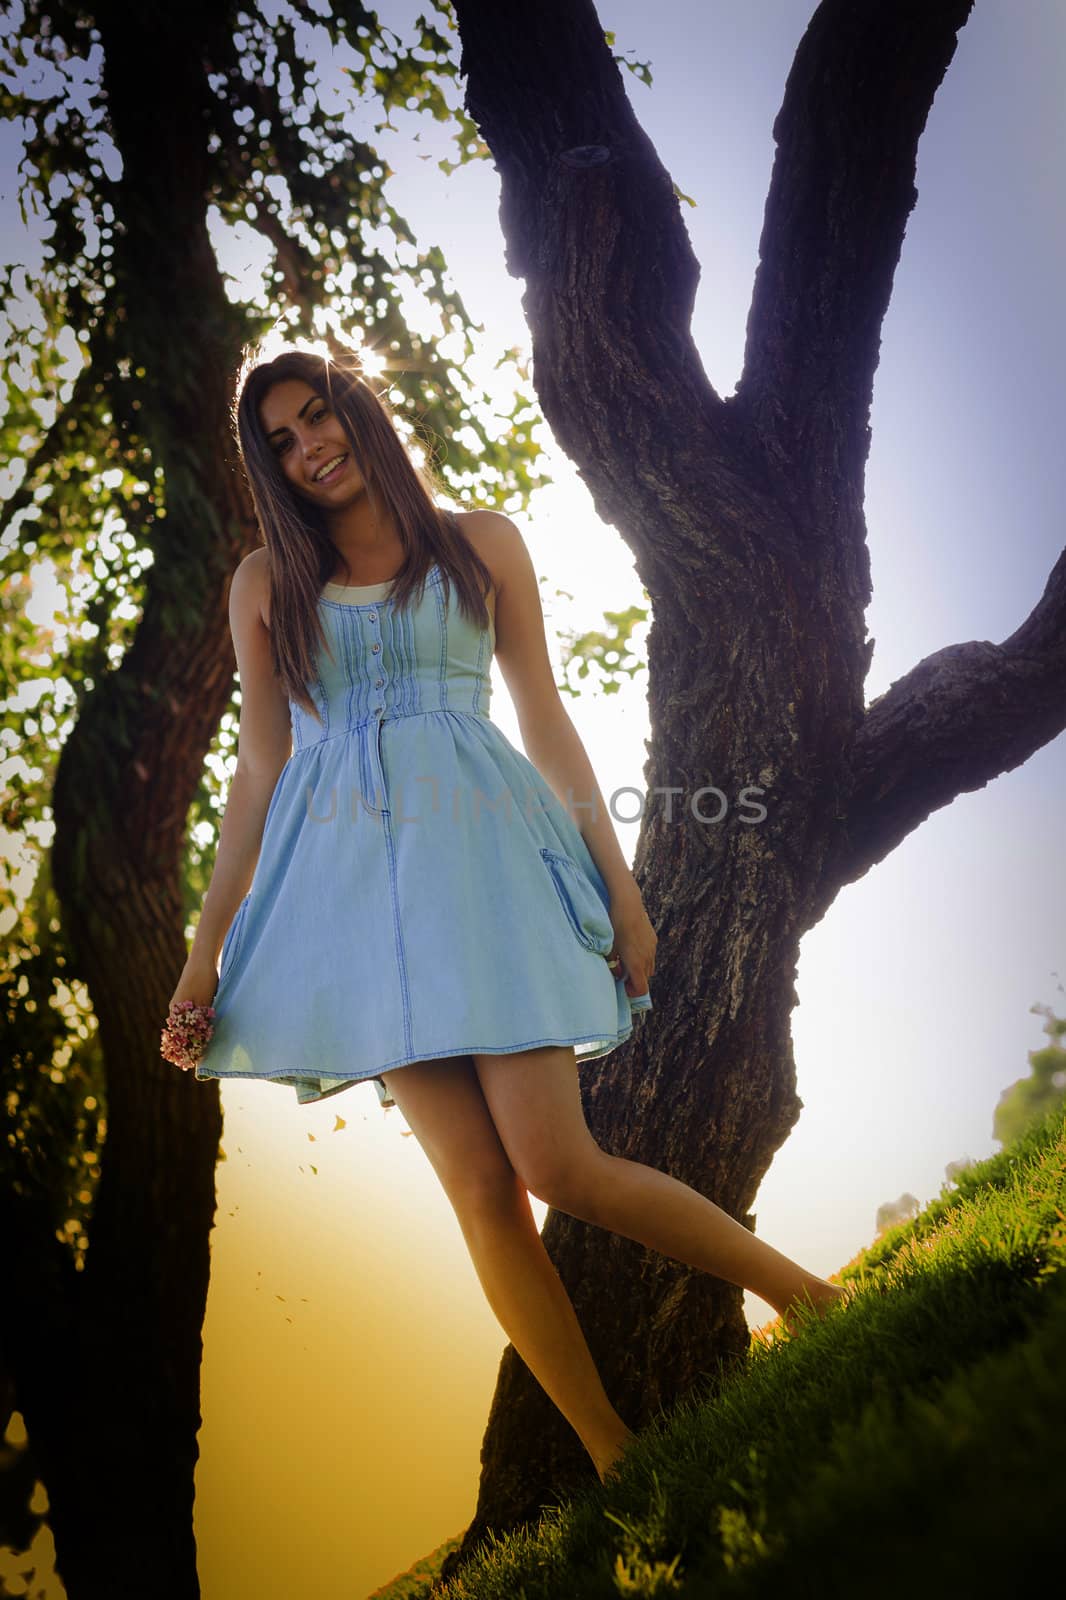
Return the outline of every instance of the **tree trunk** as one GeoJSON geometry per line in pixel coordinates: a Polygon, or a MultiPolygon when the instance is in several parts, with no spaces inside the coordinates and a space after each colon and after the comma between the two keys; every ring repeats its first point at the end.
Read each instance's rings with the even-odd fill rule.
{"type": "MultiPolygon", "coordinates": [[[[517,11],[485,0],[456,0],[468,105],[500,171],[508,271],[524,278],[537,393],[549,424],[588,484],[599,513],[629,544],[655,609],[648,645],[652,750],[645,769],[648,798],[633,868],[658,936],[654,1014],[630,1044],[581,1070],[588,1125],[603,1149],[673,1173],[742,1221],[799,1112],[790,1030],[799,943],[837,894],[936,808],[1022,760],[1066,726],[1066,561],[1061,559],[1033,616],[1003,645],[969,643],[930,657],[867,710],[863,690],[872,650],[863,619],[871,595],[863,500],[869,410],[883,319],[912,204],[918,140],[972,0],[891,0],[876,6],[825,0],[800,44],[773,132],[777,145],[740,385],[723,401],[707,380],[689,330],[698,274],[671,181],[634,116],[589,0],[553,0],[517,11]]],[[[543,1238],[575,1305],[612,1402],[634,1430],[743,1357],[749,1343],[740,1289],[552,1211],[543,1238]]],[[[459,1571],[481,1539],[535,1518],[593,1470],[576,1436],[510,1347],[505,1353],[485,1437],[477,1514],[443,1576],[459,1571]]]]}
{"type": "Polygon", "coordinates": [[[93,351],[105,382],[120,354],[145,371],[136,425],[165,474],[167,501],[137,637],[119,667],[94,686],[62,751],[54,791],[53,875],[71,951],[91,994],[107,1067],[107,1135],[84,1270],[77,1272],[55,1234],[46,1196],[8,1191],[2,1196],[7,1288],[14,1304],[36,1310],[3,1332],[37,1471],[47,1486],[58,1567],[71,1599],[198,1595],[192,1511],[199,1413],[199,1378],[221,1120],[218,1086],[195,1083],[160,1058],[160,1026],[186,953],[181,875],[186,817],[202,777],[204,755],[232,693],[234,664],[227,623],[224,576],[255,541],[254,521],[238,490],[229,450],[228,383],[247,332],[242,313],[227,298],[206,228],[202,52],[209,47],[210,20],[108,4],[97,8],[112,131],[123,156],[113,295],[124,307],[122,350],[93,351]]]}

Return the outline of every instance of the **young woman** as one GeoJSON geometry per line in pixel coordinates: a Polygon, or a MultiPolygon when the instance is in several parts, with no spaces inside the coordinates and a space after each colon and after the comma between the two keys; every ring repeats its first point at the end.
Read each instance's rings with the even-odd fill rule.
{"type": "Polygon", "coordinates": [[[398,1104],[452,1203],[490,1305],[515,1348],[582,1439],[602,1481],[632,1435],[606,1396],[570,1302],[539,1238],[528,1195],[759,1294],[795,1329],[800,1303],[821,1315],[846,1292],[796,1265],[684,1183],[642,1164],[610,1156],[594,1142],[583,1116],[576,1061],[603,1055],[632,1035],[634,1017],[650,1009],[657,941],[582,745],[554,685],[534,565],[515,524],[491,510],[449,514],[432,499],[433,478],[412,463],[386,407],[351,365],[295,349],[245,370],[235,408],[238,441],[265,545],[243,559],[232,578],[228,608],[242,692],[238,751],[213,874],[175,1000],[215,1005],[215,1032],[196,1070],[197,1079],[261,1078],[292,1086],[303,1105],[370,1079],[383,1106],[398,1104]],[[491,658],[496,657],[517,711],[525,757],[488,718],[491,658]]]}

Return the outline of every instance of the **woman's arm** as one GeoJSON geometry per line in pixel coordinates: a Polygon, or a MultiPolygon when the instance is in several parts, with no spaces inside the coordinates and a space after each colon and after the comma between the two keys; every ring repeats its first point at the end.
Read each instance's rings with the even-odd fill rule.
{"type": "Polygon", "coordinates": [[[657,937],[646,913],[638,886],[620,848],[609,813],[583,745],[559,695],[548,654],[539,589],[531,558],[516,526],[500,514],[488,512],[479,515],[495,520],[486,529],[496,587],[496,656],[515,705],[522,741],[529,760],[539,770],[574,820],[607,887],[615,942],[611,954],[620,956],[626,991],[632,997],[646,994],[655,969],[657,937]]]}
{"type": "Polygon", "coordinates": [[[527,756],[552,788],[575,822],[607,886],[612,905],[620,905],[631,895],[639,896],[637,885],[620,847],[611,818],[585,748],[562,703],[550,720],[535,719],[522,734],[527,756]]]}
{"type": "Polygon", "coordinates": [[[526,754],[557,795],[579,829],[608,888],[613,905],[640,894],[626,862],[588,756],[557,689],[547,647],[539,588],[533,563],[519,531],[509,519],[495,512],[482,512],[478,516],[493,519],[491,529],[492,567],[497,582],[495,655],[513,701],[526,754]]]}
{"type": "Polygon", "coordinates": [[[254,551],[240,563],[232,578],[229,596],[230,626],[240,679],[241,701],[237,762],[223,817],[214,867],[189,955],[191,965],[206,960],[216,965],[228,927],[250,884],[259,855],[266,814],[281,771],[291,753],[291,727],[288,702],[271,668],[269,632],[262,618],[260,601],[266,579],[265,552],[254,551]]]}

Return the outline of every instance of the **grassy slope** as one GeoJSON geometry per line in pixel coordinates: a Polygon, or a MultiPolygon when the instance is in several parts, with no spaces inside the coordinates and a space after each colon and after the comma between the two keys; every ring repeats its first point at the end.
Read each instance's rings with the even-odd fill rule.
{"type": "MultiPolygon", "coordinates": [[[[1060,1480],[1066,1421],[1066,1117],[1060,1109],[1003,1152],[966,1171],[916,1218],[888,1232],[835,1276],[861,1286],[856,1298],[790,1340],[754,1341],[745,1370],[730,1376],[712,1401],[693,1396],[644,1432],[627,1453],[619,1480],[604,1488],[596,1481],[530,1529],[489,1549],[438,1595],[444,1600],[616,1600],[620,1596],[778,1596],[786,1584],[790,1596],[941,1599],[947,1580],[960,1582],[969,1595],[1012,1593],[1023,1579],[1066,1558],[1066,1493],[1060,1480]]],[[[453,1539],[375,1595],[372,1600],[423,1600],[453,1539]]]]}

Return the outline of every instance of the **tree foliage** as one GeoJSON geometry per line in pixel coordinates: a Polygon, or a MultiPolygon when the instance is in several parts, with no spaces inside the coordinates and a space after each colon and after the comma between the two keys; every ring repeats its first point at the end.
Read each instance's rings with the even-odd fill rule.
{"type": "Polygon", "coordinates": [[[1035,1004],[1030,1010],[1045,1017],[1043,1030],[1050,1040],[1045,1047],[1027,1052],[1030,1069],[1028,1076],[1020,1078],[1002,1092],[994,1112],[993,1136],[1004,1145],[1011,1145],[1030,1128],[1057,1107],[1066,1105],[1066,1049],[1061,1042],[1066,1033],[1066,1018],[1057,1017],[1050,1006],[1035,1004]]]}
{"type": "MultiPolygon", "coordinates": [[[[168,565],[167,626],[177,633],[200,602],[206,552],[222,543],[218,507],[201,491],[195,443],[170,426],[176,397],[159,392],[174,370],[169,344],[196,316],[175,306],[164,320],[146,312],[137,281],[114,271],[116,245],[129,247],[144,220],[131,212],[138,168],[147,161],[150,182],[177,184],[183,163],[199,169],[203,212],[232,309],[231,346],[277,330],[328,343],[363,338],[408,436],[427,452],[458,499],[513,508],[543,479],[532,434],[538,415],[518,349],[500,352],[495,366],[514,374],[509,410],[465,375],[480,329],[451,283],[441,249],[423,247],[387,195],[391,167],[355,126],[395,131],[398,111],[431,116],[451,131],[456,155],[438,163],[445,174],[488,153],[455,94],[454,22],[419,20],[411,47],[358,5],[193,6],[166,17],[164,27],[199,36],[201,74],[193,85],[203,126],[202,151],[169,150],[164,128],[156,150],[123,149],[109,114],[124,64],[106,56],[103,40],[124,9],[35,2],[8,7],[0,50],[0,101],[13,180],[5,259],[0,261],[2,378],[0,382],[0,723],[6,840],[0,898],[6,948],[0,972],[8,1150],[17,1146],[19,1179],[56,1196],[56,1227],[82,1250],[106,1124],[104,1074],[90,998],[74,970],[48,868],[57,759],[88,697],[126,658],[143,622],[146,585],[170,534],[168,512],[192,507],[205,544],[185,565],[168,565]],[[413,300],[438,331],[430,338],[413,330],[405,307],[413,300]],[[258,263],[252,274],[232,270],[241,255],[258,263]]],[[[235,683],[189,811],[182,879],[187,927],[205,893],[236,748],[239,694],[235,683]]],[[[139,242],[160,261],[187,248],[180,236],[139,242]]],[[[194,343],[184,354],[190,392],[200,380],[194,343]]]]}

